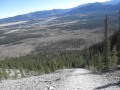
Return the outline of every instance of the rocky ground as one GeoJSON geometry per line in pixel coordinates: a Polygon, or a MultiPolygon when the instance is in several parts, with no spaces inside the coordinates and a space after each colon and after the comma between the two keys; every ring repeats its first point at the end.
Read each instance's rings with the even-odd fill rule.
{"type": "Polygon", "coordinates": [[[23,78],[18,80],[4,80],[0,82],[0,90],[120,90],[120,75],[120,71],[117,71],[113,73],[96,74],[94,74],[90,71],[85,69],[65,69],[63,70],[59,70],[51,74],[49,74],[38,76],[31,77],[27,78],[23,78]]]}

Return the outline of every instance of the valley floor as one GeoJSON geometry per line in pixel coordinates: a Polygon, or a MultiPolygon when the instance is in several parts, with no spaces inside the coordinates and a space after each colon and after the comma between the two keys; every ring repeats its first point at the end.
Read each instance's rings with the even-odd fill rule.
{"type": "Polygon", "coordinates": [[[65,69],[63,70],[58,70],[55,72],[51,74],[47,74],[39,76],[30,77],[28,78],[24,78],[17,80],[4,80],[0,82],[0,90],[120,90],[120,71],[117,71],[113,73],[96,74],[94,74],[90,71],[85,69],[65,69]]]}

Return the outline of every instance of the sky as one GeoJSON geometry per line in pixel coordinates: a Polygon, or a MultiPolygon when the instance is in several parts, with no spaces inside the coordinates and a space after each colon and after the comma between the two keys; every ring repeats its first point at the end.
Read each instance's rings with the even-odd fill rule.
{"type": "Polygon", "coordinates": [[[36,11],[46,10],[57,9],[65,9],[74,7],[79,5],[89,3],[98,2],[111,1],[109,0],[0,0],[0,18],[4,18],[13,16],[17,15],[24,14],[36,11]]]}

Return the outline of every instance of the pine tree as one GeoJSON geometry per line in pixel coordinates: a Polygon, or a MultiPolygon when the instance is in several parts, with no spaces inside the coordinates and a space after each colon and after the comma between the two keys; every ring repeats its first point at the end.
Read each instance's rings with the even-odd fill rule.
{"type": "Polygon", "coordinates": [[[119,33],[120,31],[120,9],[119,12],[119,20],[118,18],[119,22],[119,33]]]}
{"type": "Polygon", "coordinates": [[[117,41],[117,48],[119,52],[120,50],[120,9],[119,12],[119,16],[118,21],[119,19],[118,24],[118,32],[117,37],[118,41],[117,39],[118,43],[117,41]]]}
{"type": "Polygon", "coordinates": [[[23,77],[21,78],[25,77],[24,73],[22,68],[20,68],[21,77],[23,77]]]}
{"type": "Polygon", "coordinates": [[[111,68],[113,71],[116,70],[118,61],[117,53],[116,46],[114,46],[112,51],[111,54],[111,65],[110,63],[111,68]]]}
{"type": "Polygon", "coordinates": [[[106,14],[105,23],[105,28],[104,37],[105,35],[104,43],[103,56],[103,63],[102,61],[103,65],[103,71],[107,71],[109,68],[110,54],[110,41],[108,37],[108,16],[106,14]]]}
{"type": "Polygon", "coordinates": [[[99,51],[98,56],[98,61],[97,70],[100,71],[103,69],[102,59],[104,58],[102,56],[99,51]]]}
{"type": "Polygon", "coordinates": [[[18,72],[17,74],[16,70],[14,70],[15,74],[14,75],[14,79],[17,79],[18,77],[18,72]]]}
{"type": "Polygon", "coordinates": [[[98,57],[96,53],[93,58],[92,64],[93,62],[94,71],[96,71],[97,66],[98,62],[97,61],[98,57]]]}
{"type": "Polygon", "coordinates": [[[3,73],[1,69],[0,70],[0,80],[4,79],[3,78],[3,73]]]}
{"type": "Polygon", "coordinates": [[[9,75],[6,71],[6,69],[2,68],[3,75],[5,79],[8,79],[9,77],[9,75]]]}
{"type": "MultiPolygon", "coordinates": [[[[119,28],[117,36],[118,40],[117,45],[118,55],[120,58],[120,9],[119,11],[119,28]]],[[[118,63],[120,64],[120,59],[119,57],[118,63]]]]}

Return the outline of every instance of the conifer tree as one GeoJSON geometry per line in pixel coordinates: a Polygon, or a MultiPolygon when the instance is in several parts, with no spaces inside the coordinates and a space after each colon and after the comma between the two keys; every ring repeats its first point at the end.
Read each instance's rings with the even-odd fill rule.
{"type": "Polygon", "coordinates": [[[118,24],[118,29],[117,40],[118,38],[117,47],[118,51],[120,51],[120,11],[119,9],[119,13],[118,24]]]}
{"type": "Polygon", "coordinates": [[[102,59],[104,58],[102,56],[99,51],[98,56],[98,61],[97,70],[100,71],[103,69],[102,59]]]}
{"type": "Polygon", "coordinates": [[[20,68],[21,77],[23,77],[21,78],[25,77],[24,73],[22,68],[20,68]]]}
{"type": "Polygon", "coordinates": [[[14,79],[17,79],[18,77],[18,72],[17,74],[16,70],[14,70],[15,74],[14,75],[14,79]]]}
{"type": "Polygon", "coordinates": [[[119,33],[120,31],[120,9],[119,12],[119,20],[118,18],[119,22],[119,33]]]}
{"type": "Polygon", "coordinates": [[[1,69],[0,71],[0,80],[4,79],[3,78],[3,73],[1,69]]]}
{"type": "Polygon", "coordinates": [[[105,23],[105,27],[104,38],[105,36],[104,42],[103,55],[103,63],[102,61],[103,65],[103,71],[107,71],[109,68],[110,54],[110,41],[108,37],[108,16],[106,14],[105,23]]]}
{"type": "Polygon", "coordinates": [[[2,68],[3,75],[5,79],[8,79],[9,77],[9,75],[6,71],[6,69],[2,68]]]}
{"type": "Polygon", "coordinates": [[[118,62],[119,61],[118,63],[120,64],[120,9],[119,11],[119,28],[117,36],[118,40],[117,45],[117,49],[119,58],[118,62]]]}
{"type": "Polygon", "coordinates": [[[116,46],[114,46],[111,54],[111,67],[113,71],[116,70],[118,61],[117,53],[116,46]]]}
{"type": "Polygon", "coordinates": [[[120,51],[120,9],[119,12],[119,28],[118,35],[118,39],[119,49],[120,51]]]}

